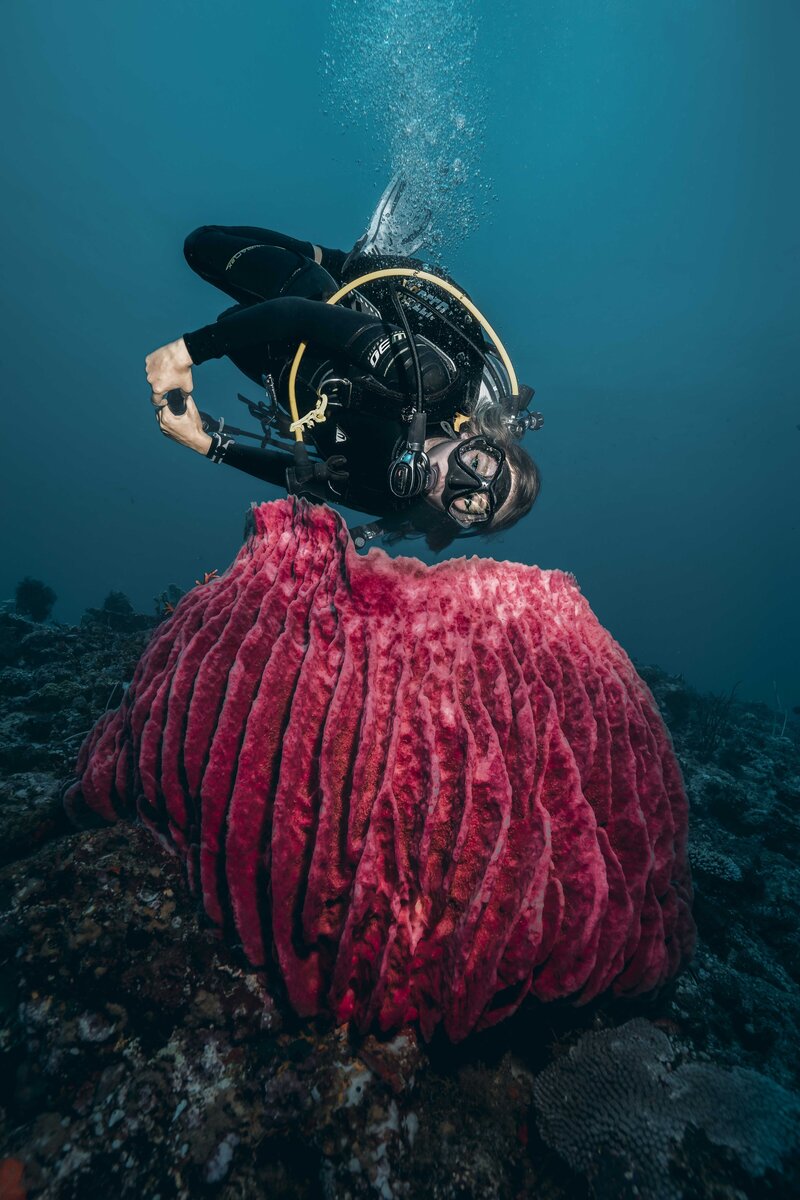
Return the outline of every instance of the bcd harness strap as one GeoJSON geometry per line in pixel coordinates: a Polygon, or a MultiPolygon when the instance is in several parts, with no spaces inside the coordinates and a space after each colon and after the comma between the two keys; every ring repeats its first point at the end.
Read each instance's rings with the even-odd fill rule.
{"type": "MultiPolygon", "coordinates": [[[[293,433],[298,428],[310,428],[325,421],[334,407],[344,411],[352,408],[369,415],[384,416],[393,411],[401,422],[409,423],[415,410],[414,405],[410,403],[407,393],[388,387],[372,376],[358,375],[350,378],[331,375],[309,385],[318,397],[315,407],[292,421],[290,428],[293,433]]],[[[469,381],[468,372],[459,365],[453,378],[443,387],[425,396],[425,411],[433,425],[452,418],[454,413],[454,397],[462,392],[469,381]]]]}
{"type": "MultiPolygon", "coordinates": [[[[505,348],[492,327],[466,294],[449,281],[427,271],[411,268],[396,267],[377,270],[358,277],[335,292],[326,302],[331,305],[336,304],[353,291],[372,281],[382,279],[417,279],[424,280],[444,290],[462,304],[478,323],[493,343],[508,374],[512,396],[519,396],[519,386],[513,366],[505,348]]],[[[291,429],[298,444],[303,442],[303,430],[326,420],[327,397],[323,405],[323,392],[318,392],[318,402],[313,410],[301,417],[297,402],[296,386],[299,367],[308,345],[304,342],[299,345],[290,368],[288,384],[288,395],[292,420],[291,429]]],[[[384,387],[376,379],[369,379],[369,390],[365,386],[360,394],[368,403],[368,391],[384,395],[385,399],[397,400],[398,393],[384,387]]],[[[432,409],[438,399],[444,400],[444,395],[440,393],[426,399],[426,411],[435,422],[437,417],[432,409]]],[[[458,377],[442,391],[446,393],[451,392],[458,377]]]]}

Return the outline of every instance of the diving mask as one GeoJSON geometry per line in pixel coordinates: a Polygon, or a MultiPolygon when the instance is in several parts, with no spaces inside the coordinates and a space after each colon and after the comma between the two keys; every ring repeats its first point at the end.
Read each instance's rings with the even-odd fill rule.
{"type": "Polygon", "coordinates": [[[512,482],[511,474],[504,451],[485,436],[477,435],[459,442],[448,457],[448,468],[442,495],[442,503],[448,515],[459,524],[466,527],[490,522],[510,494],[512,482]]]}

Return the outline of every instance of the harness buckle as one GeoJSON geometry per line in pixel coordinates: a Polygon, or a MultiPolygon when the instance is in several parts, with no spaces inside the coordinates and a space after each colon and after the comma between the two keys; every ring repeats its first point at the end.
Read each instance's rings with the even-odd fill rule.
{"type": "Polygon", "coordinates": [[[350,379],[332,376],[323,380],[319,386],[318,393],[327,395],[329,404],[345,409],[349,408],[352,398],[353,383],[350,379]],[[344,390],[344,395],[339,394],[344,390]]]}

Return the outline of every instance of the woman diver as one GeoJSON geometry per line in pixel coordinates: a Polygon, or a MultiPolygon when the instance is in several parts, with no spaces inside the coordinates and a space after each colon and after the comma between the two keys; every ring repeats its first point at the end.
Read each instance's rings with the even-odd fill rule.
{"type": "Polygon", "coordinates": [[[324,248],[257,227],[203,226],[189,235],[184,246],[188,266],[237,302],[212,324],[188,333],[148,355],[145,366],[159,425],[164,435],[210,458],[297,493],[367,513],[380,520],[351,531],[357,546],[383,533],[391,538],[422,532],[433,550],[441,549],[457,536],[491,533],[510,527],[531,509],[539,490],[539,470],[517,441],[527,429],[541,427],[541,415],[526,411],[533,391],[518,384],[504,347],[465,293],[442,273],[409,256],[420,247],[428,221],[410,235],[402,213],[403,180],[394,179],[382,197],[367,231],[350,253],[324,248]],[[224,424],[199,412],[192,399],[192,367],[223,355],[266,390],[269,406],[248,404],[262,422],[261,447],[245,445],[224,424]],[[294,446],[275,450],[274,424],[285,438],[295,436],[294,446]],[[304,434],[310,436],[317,459],[310,460],[304,434]]]}

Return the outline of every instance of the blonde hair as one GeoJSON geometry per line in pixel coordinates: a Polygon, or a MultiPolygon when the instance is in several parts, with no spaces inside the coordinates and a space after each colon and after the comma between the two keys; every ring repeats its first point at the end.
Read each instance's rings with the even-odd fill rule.
{"type": "Polygon", "coordinates": [[[541,486],[541,475],[535,462],[521,446],[518,440],[509,430],[498,407],[492,406],[473,414],[467,424],[462,427],[461,436],[472,436],[481,435],[490,439],[504,452],[508,464],[513,473],[514,479],[510,496],[502,507],[505,511],[502,517],[494,519],[484,527],[489,534],[499,532],[512,526],[530,511],[538,496],[541,486]]]}

